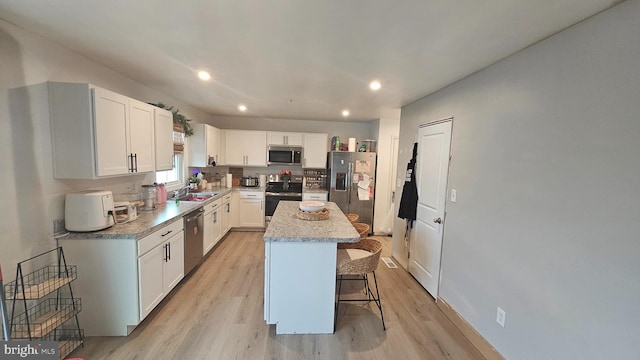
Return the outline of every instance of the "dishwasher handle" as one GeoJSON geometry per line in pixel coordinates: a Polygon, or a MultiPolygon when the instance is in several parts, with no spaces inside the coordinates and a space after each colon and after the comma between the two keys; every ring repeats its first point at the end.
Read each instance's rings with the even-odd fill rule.
{"type": "Polygon", "coordinates": [[[187,223],[197,219],[200,217],[202,217],[202,213],[204,212],[203,208],[198,210],[191,213],[185,217],[185,220],[187,223]],[[195,213],[197,214],[194,214],[195,213]]]}

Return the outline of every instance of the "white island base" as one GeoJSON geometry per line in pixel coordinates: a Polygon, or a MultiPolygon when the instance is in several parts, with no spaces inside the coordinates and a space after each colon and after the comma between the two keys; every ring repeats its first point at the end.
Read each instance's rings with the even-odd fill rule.
{"type": "Polygon", "coordinates": [[[302,243],[269,242],[265,244],[265,270],[265,289],[265,319],[268,324],[276,324],[276,334],[329,334],[334,332],[334,303],[335,295],[336,243],[302,243]],[[269,281],[269,279],[280,279],[280,281],[269,281]]]}
{"type": "Polygon", "coordinates": [[[298,219],[295,215],[299,202],[284,201],[279,203],[274,215],[264,236],[265,248],[264,316],[267,324],[276,324],[276,334],[330,334],[334,332],[334,317],[337,249],[337,242],[359,242],[359,235],[335,203],[327,203],[326,207],[330,212],[330,219],[320,221],[310,221],[298,219]]]}

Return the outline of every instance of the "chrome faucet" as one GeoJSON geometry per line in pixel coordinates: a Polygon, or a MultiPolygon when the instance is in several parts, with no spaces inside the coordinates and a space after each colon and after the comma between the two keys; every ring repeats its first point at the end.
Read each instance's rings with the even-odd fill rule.
{"type": "Polygon", "coordinates": [[[188,184],[179,188],[173,192],[173,198],[179,198],[188,194],[189,190],[189,186],[188,184]],[[184,191],[184,195],[183,193],[184,191]]]}

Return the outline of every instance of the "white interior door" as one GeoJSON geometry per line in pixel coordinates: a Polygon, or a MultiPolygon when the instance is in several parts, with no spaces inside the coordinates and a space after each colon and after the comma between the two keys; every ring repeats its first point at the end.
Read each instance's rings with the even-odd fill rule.
{"type": "Polygon", "coordinates": [[[419,128],[418,138],[418,154],[416,168],[416,178],[418,194],[417,217],[410,246],[409,265],[409,271],[432,296],[437,300],[440,275],[440,266],[443,234],[445,205],[450,149],[452,121],[448,121],[419,128]]]}

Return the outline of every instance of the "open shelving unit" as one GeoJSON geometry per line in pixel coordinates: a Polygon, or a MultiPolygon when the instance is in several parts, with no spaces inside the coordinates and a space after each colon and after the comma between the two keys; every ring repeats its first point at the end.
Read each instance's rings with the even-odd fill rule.
{"type": "Polygon", "coordinates": [[[305,184],[307,188],[312,189],[322,189],[326,188],[326,177],[327,177],[325,169],[304,169],[303,174],[305,184]]]}
{"type": "Polygon", "coordinates": [[[79,323],[78,314],[82,310],[81,300],[74,297],[71,284],[77,277],[77,267],[73,265],[67,265],[62,247],[58,247],[18,263],[16,273],[16,280],[5,285],[6,300],[12,301],[9,330],[12,340],[34,340],[57,341],[59,348],[59,358],[63,359],[77,347],[83,345],[84,335],[79,323]],[[41,263],[50,261],[55,256],[57,264],[40,266],[41,263]],[[34,270],[25,274],[25,268],[34,270]]]}

